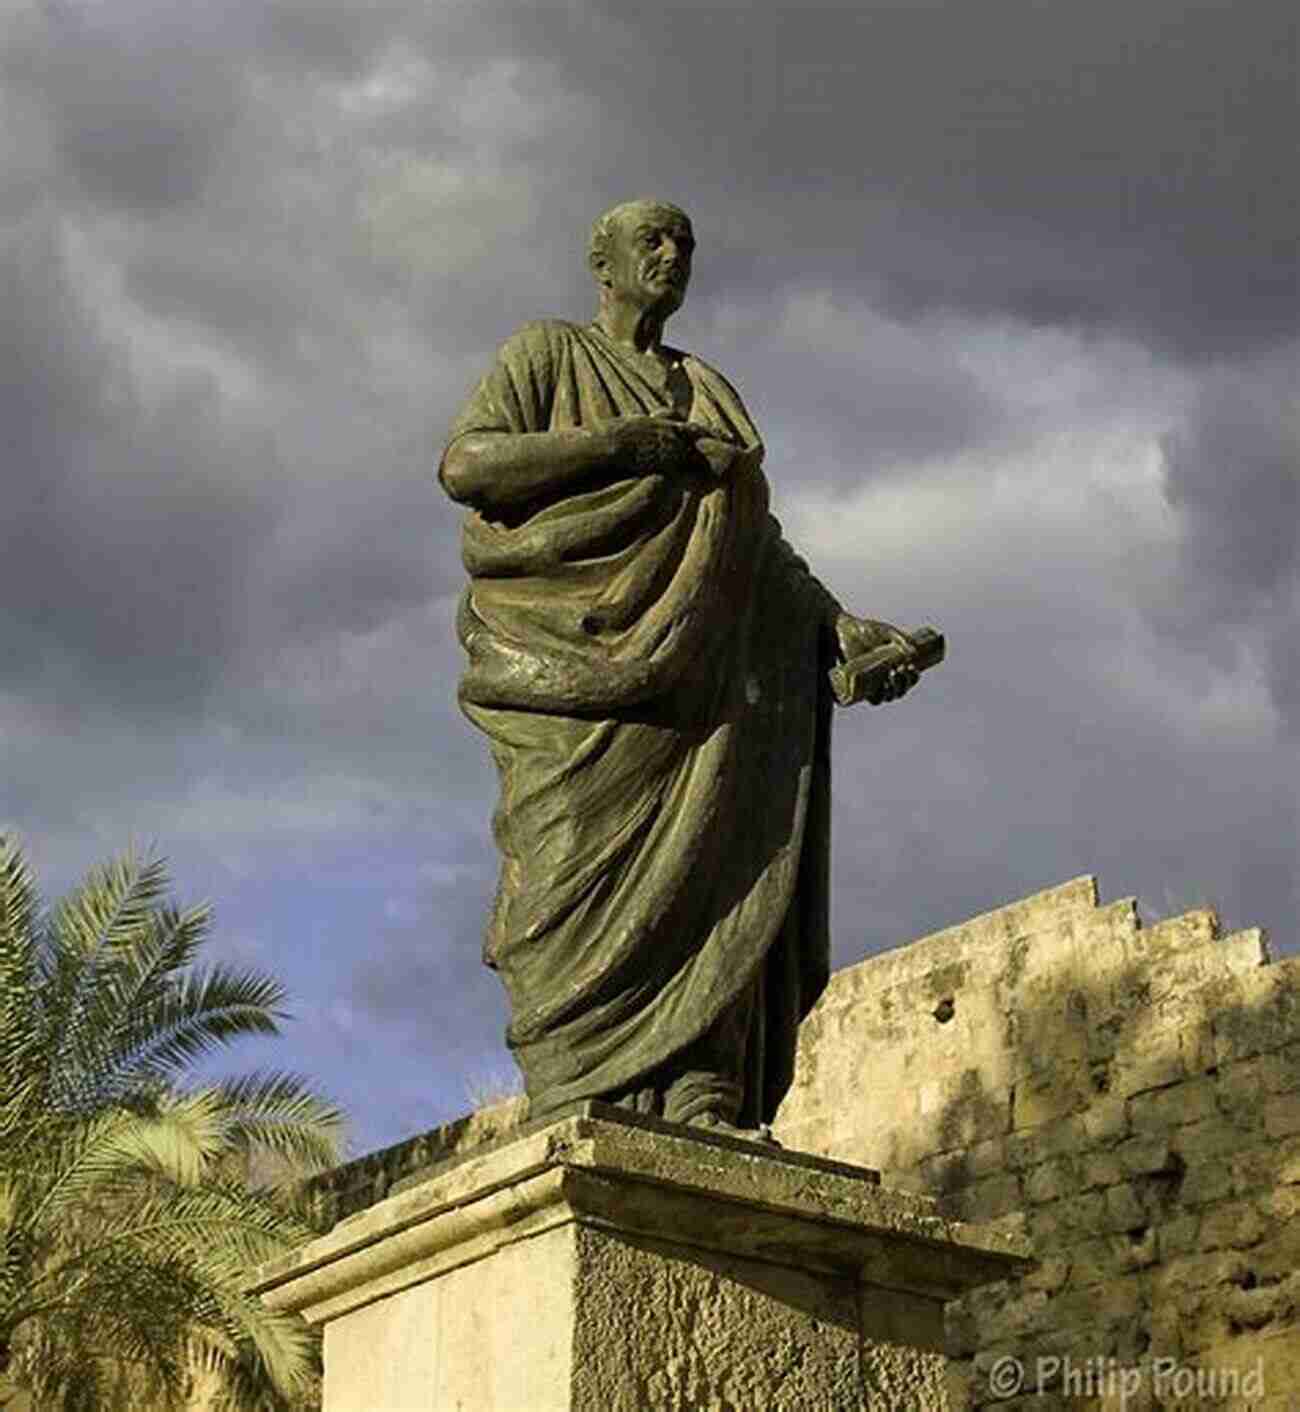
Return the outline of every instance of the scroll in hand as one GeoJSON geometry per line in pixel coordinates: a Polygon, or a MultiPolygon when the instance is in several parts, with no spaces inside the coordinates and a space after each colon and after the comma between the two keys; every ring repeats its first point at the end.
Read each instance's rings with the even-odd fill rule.
{"type": "Polygon", "coordinates": [[[888,629],[889,640],[849,658],[829,671],[830,682],[837,704],[848,707],[864,700],[874,705],[899,698],[915,684],[922,672],[942,661],[946,648],[945,637],[932,627],[922,627],[907,633],[894,629],[888,629]]]}

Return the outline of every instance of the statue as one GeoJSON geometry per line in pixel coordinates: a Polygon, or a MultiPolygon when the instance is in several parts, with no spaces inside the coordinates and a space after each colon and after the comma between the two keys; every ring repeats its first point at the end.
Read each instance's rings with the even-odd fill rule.
{"type": "Polygon", "coordinates": [[[898,699],[942,651],[942,640],[846,614],[785,541],[769,509],[763,445],[735,388],[705,361],[661,341],[664,323],[684,302],[695,244],[688,216],[673,204],[641,200],[614,207],[594,227],[588,260],[599,286],[599,310],[592,323],[530,322],[509,338],[454,422],[438,475],[450,497],[468,507],[462,542],[470,583],[460,602],[457,633],[469,659],[458,697],[465,715],[486,737],[501,780],[493,827],[503,864],[483,954],[506,984],[512,1011],[507,1041],[524,1075],[534,1117],[580,1098],[599,1098],[671,1120],[749,1131],[769,1122],[790,1080],[797,1027],[828,978],[829,740],[832,685],[842,701],[898,699]]]}

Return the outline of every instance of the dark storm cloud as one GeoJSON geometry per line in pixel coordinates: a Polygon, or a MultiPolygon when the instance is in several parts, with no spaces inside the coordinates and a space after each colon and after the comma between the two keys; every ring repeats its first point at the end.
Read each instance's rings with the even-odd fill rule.
{"type": "Polygon", "coordinates": [[[435,1117],[419,1097],[500,1048],[504,1003],[478,956],[496,861],[487,830],[495,785],[485,749],[455,710],[458,516],[431,478],[448,421],[499,343],[524,319],[593,311],[584,247],[590,220],[613,201],[648,191],[685,203],[701,240],[690,301],[668,332],[736,379],[767,440],[775,506],[796,544],[850,608],[949,631],[951,658],[904,706],[838,718],[834,899],[839,962],[1091,870],[1107,894],[1142,892],[1151,916],[1212,899],[1237,923],[1267,922],[1292,947],[1296,905],[1294,753],[1277,740],[1278,714],[1300,723],[1300,608],[1295,597],[1295,17],[1281,4],[937,3],[678,5],[311,0],[63,1],[24,10],[0,38],[0,427],[6,451],[7,510],[0,522],[0,727],[7,747],[0,816],[86,864],[130,835],[159,838],[316,1018],[292,1043],[361,1114],[370,1143],[435,1117]]]}
{"type": "Polygon", "coordinates": [[[774,296],[768,309],[753,309],[736,325],[721,319],[700,332],[709,359],[727,370],[768,436],[771,472],[781,481],[831,481],[843,488],[859,486],[876,475],[1004,439],[1013,433],[1002,391],[988,386],[956,356],[953,330],[934,320],[906,326],[848,295],[774,296]]]}
{"type": "Polygon", "coordinates": [[[268,64],[297,71],[310,70],[346,77],[363,71],[390,40],[393,34],[412,24],[424,6],[405,0],[373,0],[362,6],[351,0],[271,0],[267,3],[245,7],[253,11],[250,24],[250,45],[268,64]]]}
{"type": "Polygon", "coordinates": [[[2,69],[7,79],[37,95],[47,108],[64,168],[85,193],[98,200],[147,213],[196,199],[235,124],[241,99],[239,75],[220,40],[220,7],[182,7],[153,3],[90,7],[67,0],[35,7],[14,18],[6,35],[2,69]]]}
{"type": "Polygon", "coordinates": [[[228,340],[244,354],[274,369],[301,360],[301,334],[316,327],[327,333],[334,310],[320,307],[316,290],[298,267],[265,252],[249,252],[209,245],[181,245],[174,238],[156,242],[129,255],[124,270],[125,290],[141,309],[160,318],[183,321],[201,328],[208,336],[228,340]]]}
{"type": "Polygon", "coordinates": [[[943,533],[909,557],[856,564],[822,552],[820,569],[853,610],[899,617],[908,609],[945,626],[950,657],[900,706],[835,714],[834,935],[841,965],[1082,873],[1097,874],[1105,898],[1139,894],[1147,920],[1214,903],[1230,926],[1267,926],[1279,952],[1295,953],[1300,890],[1296,859],[1300,812],[1293,755],[1274,739],[1267,693],[1255,682],[1206,662],[1201,644],[1128,620],[1152,545],[1129,516],[1111,518],[1095,503],[1081,535],[1071,532],[1067,514],[1054,523],[1032,509],[977,527],[971,539],[943,533]],[[1097,555],[1096,537],[1105,536],[1108,553],[1097,555]]]}
{"type": "Polygon", "coordinates": [[[1300,395],[1297,391],[1295,358],[1289,355],[1278,368],[1252,367],[1222,371],[1205,381],[1189,425],[1167,438],[1167,496],[1174,509],[1183,515],[1188,529],[1181,548],[1181,568],[1193,591],[1197,582],[1212,586],[1220,616],[1244,621],[1261,603],[1276,602],[1281,594],[1289,601],[1300,565],[1300,395]]]}
{"type": "Polygon", "coordinates": [[[1203,381],[1200,395],[1186,422],[1166,439],[1166,494],[1182,530],[1169,577],[1149,590],[1143,600],[1151,621],[1160,630],[1218,660],[1244,667],[1257,654],[1278,710],[1292,733],[1300,733],[1300,680],[1296,669],[1300,645],[1300,408],[1296,385],[1297,350],[1288,350],[1275,359],[1219,369],[1203,381]]]}
{"type": "Polygon", "coordinates": [[[1189,6],[1178,0],[1081,4],[908,2],[829,6],[539,7],[493,11],[517,52],[543,55],[600,104],[600,130],[582,164],[596,192],[660,183],[697,212],[707,241],[721,240],[720,281],[747,294],[808,275],[879,286],[892,308],[904,312],[936,306],[1012,314],[1036,323],[1123,327],[1191,356],[1267,343],[1296,330],[1300,301],[1295,254],[1300,237],[1293,139],[1299,113],[1296,11],[1287,1],[1189,6]]]}
{"type": "Polygon", "coordinates": [[[150,708],[200,700],[242,630],[242,578],[267,524],[267,505],[256,487],[231,485],[231,466],[250,462],[268,449],[249,429],[226,423],[214,386],[200,375],[176,380],[154,407],[139,403],[124,353],[105,338],[71,278],[59,229],[38,211],[0,242],[0,418],[9,470],[9,509],[0,524],[0,608],[6,644],[2,678],[12,690],[42,694],[92,691],[150,708]]]}

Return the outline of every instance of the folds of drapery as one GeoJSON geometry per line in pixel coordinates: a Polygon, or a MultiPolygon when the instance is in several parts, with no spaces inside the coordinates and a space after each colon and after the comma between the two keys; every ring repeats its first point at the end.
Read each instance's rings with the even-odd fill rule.
{"type": "MultiPolygon", "coordinates": [[[[785,543],[768,510],[767,484],[753,457],[742,474],[717,480],[704,471],[615,475],[541,494],[505,520],[486,508],[466,516],[463,545],[470,583],[459,608],[458,633],[470,660],[459,691],[463,711],[487,737],[502,785],[493,830],[504,861],[484,952],[507,986],[513,1012],[508,1037],[538,1114],[567,1101],[624,1090],[690,1045],[752,984],[760,997],[751,1031],[744,1120],[768,1120],[789,1078],[796,1025],[824,984],[828,966],[827,887],[829,789],[828,596],[785,543]]],[[[669,406],[669,393],[646,378],[599,329],[556,322],[528,325],[507,342],[452,427],[452,441],[469,432],[523,433],[594,425],[611,417],[649,414],[669,406]]],[[[738,394],[717,371],[686,355],[691,418],[737,448],[762,449],[738,394]]]]}

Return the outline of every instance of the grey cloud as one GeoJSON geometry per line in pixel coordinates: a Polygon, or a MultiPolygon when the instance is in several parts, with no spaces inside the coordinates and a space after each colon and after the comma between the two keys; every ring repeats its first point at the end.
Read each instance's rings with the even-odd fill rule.
{"type": "Polygon", "coordinates": [[[11,484],[0,530],[1,720],[30,750],[6,765],[0,815],[92,859],[123,833],[153,834],[255,915],[279,901],[266,956],[323,1019],[316,1039],[294,1038],[306,1066],[339,1076],[378,1142],[453,1068],[500,1055],[501,993],[477,958],[496,863],[487,833],[494,783],[482,741],[455,714],[456,513],[431,480],[446,423],[499,342],[525,318],[588,315],[594,300],[582,253],[590,219],[617,198],[653,190],[688,205],[701,241],[691,300],[669,332],[735,378],[759,420],[786,524],[813,503],[848,516],[864,488],[908,499],[893,530],[856,520],[862,563],[811,559],[852,607],[950,631],[951,660],[903,706],[839,719],[834,917],[841,963],[1088,870],[1108,893],[1145,892],[1149,915],[1214,898],[1236,923],[1270,923],[1291,946],[1296,908],[1294,755],[1275,739],[1256,665],[1277,709],[1300,721],[1291,346],[1296,330],[1293,20],[1280,6],[1137,5],[661,6],[226,0],[190,7],[121,0],[10,31],[0,154],[0,414],[11,484]],[[1188,416],[1167,445],[1168,523],[1131,523],[1126,499],[1021,483],[1031,451],[1087,476],[1112,424],[1137,428],[1105,474],[1122,483],[1181,396],[1188,416]],[[433,867],[420,894],[384,918],[388,881],[371,874],[422,839],[433,867]],[[97,285],[64,258],[65,240],[92,254],[97,285]],[[343,853],[356,860],[355,880],[330,888],[343,853]],[[932,547],[929,512],[952,522],[932,547]],[[984,515],[999,493],[1013,513],[984,515]]]}
{"type": "Polygon", "coordinates": [[[267,449],[255,434],[225,421],[214,387],[200,377],[179,380],[153,411],[139,404],[123,352],[104,337],[69,274],[57,226],[35,219],[0,248],[0,411],[16,498],[0,529],[0,607],[6,634],[5,680],[21,690],[65,693],[89,688],[143,706],[197,700],[219,672],[241,629],[240,580],[269,518],[262,495],[230,486],[229,465],[254,460],[267,449]]]}
{"type": "Polygon", "coordinates": [[[385,926],[378,943],[353,969],[350,998],[374,1023],[401,1026],[424,1034],[432,1044],[445,1040],[454,1048],[472,1049],[481,1025],[475,1012],[491,996],[499,997],[500,985],[483,967],[481,951],[485,922],[495,882],[495,866],[484,837],[452,834],[440,838],[437,854],[423,869],[427,880],[415,905],[416,916],[385,926]]]}
{"type": "Polygon", "coordinates": [[[429,6],[418,0],[370,0],[362,7],[349,0],[263,0],[243,7],[248,14],[248,42],[261,63],[299,73],[311,71],[338,78],[351,78],[364,72],[389,45],[427,32],[451,47],[471,41],[475,32],[473,0],[442,0],[438,6],[429,6]]]}
{"type": "Polygon", "coordinates": [[[1297,682],[1297,617],[1300,612],[1300,407],[1295,394],[1295,349],[1286,349],[1274,358],[1221,368],[1206,378],[1184,425],[1166,439],[1166,496],[1182,528],[1167,577],[1148,587],[1141,600],[1149,620],[1161,631],[1216,660],[1244,667],[1252,652],[1260,654],[1277,706],[1292,731],[1300,730],[1300,686],[1297,682]]]}
{"type": "Polygon", "coordinates": [[[697,350],[733,376],[769,440],[769,448],[790,447],[789,458],[768,457],[773,476],[805,482],[829,478],[842,487],[857,487],[886,470],[951,455],[1005,438],[1010,431],[1005,402],[954,357],[954,332],[933,326],[909,327],[884,318],[867,304],[846,298],[833,301],[821,294],[803,299],[774,300],[771,309],[747,319],[739,329],[710,327],[697,350]]]}
{"type": "Polygon", "coordinates": [[[1227,370],[1206,381],[1188,427],[1167,439],[1167,494],[1171,505],[1185,516],[1190,531],[1183,544],[1183,571],[1189,578],[1215,581],[1220,614],[1245,617],[1261,599],[1291,584],[1300,565],[1300,409],[1295,390],[1295,357],[1289,353],[1274,370],[1257,367],[1227,370]]]}
{"type": "Polygon", "coordinates": [[[9,33],[2,68],[9,80],[38,95],[47,110],[66,169],[88,196],[111,205],[148,213],[193,201],[202,192],[208,175],[235,126],[241,99],[239,74],[225,53],[218,10],[152,4],[94,8],[64,2],[29,11],[9,33]]]}
{"type": "Polygon", "coordinates": [[[608,4],[577,9],[496,10],[504,47],[546,57],[600,104],[600,128],[583,157],[592,190],[611,195],[665,181],[705,219],[715,211],[749,253],[721,278],[748,294],[816,272],[840,282],[878,279],[901,314],[935,306],[1010,313],[1034,322],[1123,327],[1189,355],[1267,344],[1295,330],[1300,303],[1294,258],[1300,215],[1292,194],[1290,138],[1298,116],[1295,27],[1283,0],[1242,7],[1193,7],[1162,0],[1136,7],[1109,0],[1085,7],[942,1],[926,5],[656,7],[653,11],[608,4]]]}
{"type": "Polygon", "coordinates": [[[242,354],[282,372],[302,371],[301,335],[306,331],[337,335],[337,312],[320,301],[319,292],[297,267],[267,251],[250,252],[217,245],[210,233],[195,232],[193,241],[175,236],[132,252],[124,267],[125,290],[141,309],[162,319],[185,321],[201,329],[206,336],[228,341],[242,354]]]}

